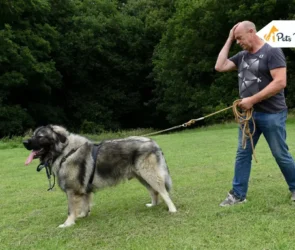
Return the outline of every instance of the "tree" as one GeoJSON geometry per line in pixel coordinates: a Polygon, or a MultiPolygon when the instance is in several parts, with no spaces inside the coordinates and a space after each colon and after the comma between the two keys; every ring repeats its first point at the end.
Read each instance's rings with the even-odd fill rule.
{"type": "MultiPolygon", "coordinates": [[[[29,1],[15,1],[17,2],[5,1],[2,2],[2,10],[1,21],[4,25],[0,31],[0,91],[1,93],[0,106],[3,112],[0,127],[9,127],[9,134],[19,134],[35,124],[46,123],[50,122],[52,118],[44,113],[44,106],[47,111],[56,112],[54,105],[50,99],[53,89],[60,87],[61,81],[61,76],[56,70],[54,61],[51,59],[52,45],[58,34],[54,28],[46,23],[46,17],[50,11],[50,6],[47,0],[33,0],[29,1]]],[[[6,135],[5,130],[0,130],[0,136],[6,135]]]]}
{"type": "Polygon", "coordinates": [[[59,50],[56,54],[57,67],[62,74],[64,85],[59,94],[64,96],[66,104],[66,113],[72,127],[78,129],[84,122],[97,124],[99,128],[103,127],[107,129],[128,128],[142,126],[150,126],[156,122],[152,118],[151,107],[147,105],[150,100],[154,83],[150,75],[152,68],[151,60],[154,48],[160,39],[170,12],[166,10],[171,8],[169,1],[163,1],[158,2],[154,0],[118,2],[111,1],[92,0],[94,1],[74,1],[72,8],[68,7],[71,14],[67,16],[60,12],[61,8],[60,3],[56,2],[51,22],[55,21],[55,25],[63,36],[60,42],[59,50]],[[67,27],[65,30],[63,23],[67,27]]]}

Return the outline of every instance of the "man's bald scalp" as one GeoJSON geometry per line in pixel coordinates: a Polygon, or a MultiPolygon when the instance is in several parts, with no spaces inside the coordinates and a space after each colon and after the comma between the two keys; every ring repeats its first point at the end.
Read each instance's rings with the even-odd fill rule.
{"type": "Polygon", "coordinates": [[[240,27],[241,27],[247,30],[252,29],[256,32],[256,27],[254,23],[250,21],[244,21],[240,23],[239,26],[240,27]]]}

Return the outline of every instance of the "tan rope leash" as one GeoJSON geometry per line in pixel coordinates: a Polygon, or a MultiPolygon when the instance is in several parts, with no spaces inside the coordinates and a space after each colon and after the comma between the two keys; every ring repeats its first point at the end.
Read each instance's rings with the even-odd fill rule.
{"type": "Polygon", "coordinates": [[[192,119],[189,121],[180,125],[176,126],[163,130],[151,133],[144,135],[142,136],[149,136],[158,134],[172,130],[182,127],[186,127],[190,126],[196,122],[197,121],[203,120],[208,117],[212,116],[218,113],[220,113],[233,107],[234,106],[230,106],[230,107],[225,108],[216,112],[210,114],[206,116],[195,119],[192,119]]]}
{"type": "Polygon", "coordinates": [[[245,150],[247,139],[249,138],[251,142],[253,156],[256,162],[257,162],[256,156],[255,153],[253,140],[252,136],[254,135],[256,129],[254,120],[252,116],[253,112],[253,108],[245,111],[240,112],[238,108],[238,104],[239,104],[241,100],[240,99],[235,101],[234,102],[232,106],[231,106],[202,117],[196,119],[192,119],[189,121],[180,125],[175,126],[167,129],[151,133],[143,135],[141,136],[150,136],[162,133],[176,129],[183,127],[187,127],[190,126],[196,122],[222,112],[232,108],[235,118],[236,122],[239,124],[242,131],[242,146],[245,150]],[[253,124],[254,128],[252,132],[252,134],[249,127],[249,121],[252,119],[253,124]]]}
{"type": "Polygon", "coordinates": [[[238,104],[242,101],[240,100],[235,100],[233,104],[233,111],[235,118],[236,122],[239,124],[242,131],[242,146],[245,150],[247,141],[248,137],[249,138],[251,143],[252,149],[252,153],[256,163],[258,162],[256,157],[253,140],[253,136],[255,132],[256,128],[256,127],[253,116],[252,117],[253,112],[253,108],[252,108],[248,110],[244,110],[241,112],[239,111],[238,106],[238,104]],[[250,131],[249,122],[251,120],[252,120],[253,126],[253,130],[252,132],[250,131]]]}

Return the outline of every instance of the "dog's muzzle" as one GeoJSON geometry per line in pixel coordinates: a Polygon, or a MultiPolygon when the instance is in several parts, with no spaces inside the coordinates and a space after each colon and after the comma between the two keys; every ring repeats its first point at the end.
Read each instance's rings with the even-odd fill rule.
{"type": "Polygon", "coordinates": [[[30,140],[27,140],[23,141],[23,143],[24,147],[28,150],[32,150],[31,143],[31,141],[30,140]]]}

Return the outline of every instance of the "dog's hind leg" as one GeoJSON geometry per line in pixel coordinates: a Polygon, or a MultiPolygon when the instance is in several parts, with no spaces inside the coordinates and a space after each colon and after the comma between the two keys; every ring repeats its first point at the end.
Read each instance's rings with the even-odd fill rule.
{"type": "Polygon", "coordinates": [[[164,182],[159,182],[161,183],[155,181],[154,183],[151,183],[152,187],[159,193],[165,202],[168,207],[169,212],[175,212],[177,211],[175,206],[170,197],[170,196],[165,187],[164,182]]]}
{"type": "Polygon", "coordinates": [[[149,190],[151,197],[151,203],[146,204],[147,207],[150,207],[155,206],[159,204],[159,197],[158,195],[159,193],[151,188],[147,189],[149,190]]]}
{"type": "Polygon", "coordinates": [[[167,170],[167,167],[162,155],[151,154],[141,161],[137,163],[138,165],[137,169],[138,171],[138,175],[155,191],[160,194],[163,199],[168,207],[169,212],[177,212],[176,208],[170,197],[168,192],[171,186],[171,179],[167,170]]]}
{"type": "Polygon", "coordinates": [[[176,212],[177,210],[169,195],[169,193],[167,192],[165,188],[161,187],[160,188],[159,192],[161,196],[167,205],[169,210],[169,212],[176,212]]]}
{"type": "Polygon", "coordinates": [[[63,224],[59,225],[60,228],[68,227],[74,225],[76,220],[80,204],[81,204],[81,195],[78,195],[73,192],[74,191],[67,191],[68,205],[68,216],[66,220],[63,224]]]}
{"type": "Polygon", "coordinates": [[[163,199],[168,207],[170,213],[171,212],[175,212],[177,211],[175,206],[171,199],[167,190],[166,190],[164,177],[160,176],[157,174],[154,175],[145,171],[146,170],[139,170],[140,178],[142,178],[150,187],[149,191],[150,189],[152,200],[152,204],[146,206],[153,206],[153,204],[158,204],[158,194],[160,194],[163,199]]]}
{"type": "Polygon", "coordinates": [[[158,192],[153,189],[146,181],[145,179],[144,179],[140,176],[135,173],[134,172],[135,177],[139,180],[140,183],[146,187],[150,194],[151,198],[151,203],[146,204],[147,207],[150,207],[155,206],[159,204],[158,192]]]}

